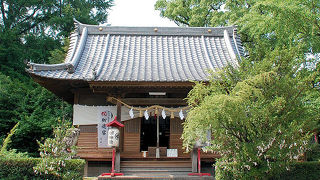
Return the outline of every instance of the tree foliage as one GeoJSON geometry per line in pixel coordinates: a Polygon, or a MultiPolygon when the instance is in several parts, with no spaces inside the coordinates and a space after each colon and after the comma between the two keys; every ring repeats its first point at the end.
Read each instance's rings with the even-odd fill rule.
{"type": "Polygon", "coordinates": [[[237,25],[243,41],[247,47],[251,57],[255,57],[255,60],[262,60],[271,51],[277,48],[290,48],[300,46],[298,54],[308,52],[315,53],[319,52],[320,44],[320,25],[319,12],[320,4],[316,1],[294,0],[281,1],[275,0],[251,0],[249,1],[237,0],[158,0],[155,6],[155,10],[160,10],[162,16],[174,21],[179,25],[186,26],[216,26],[237,25]]]}
{"type": "Polygon", "coordinates": [[[28,152],[32,155],[38,156],[38,152],[37,140],[41,140],[41,137],[47,137],[51,135],[53,126],[57,125],[56,118],[58,117],[70,119],[72,111],[72,107],[48,91],[32,81],[25,71],[25,61],[30,61],[38,63],[60,63],[64,57],[66,52],[65,48],[68,44],[68,37],[74,27],[74,18],[84,23],[93,24],[104,23],[107,19],[108,11],[113,4],[113,0],[97,0],[93,1],[79,0],[6,0],[0,0],[0,96],[0,142],[17,122],[21,123],[13,137],[10,147],[16,149],[21,152],[28,152]]]}
{"type": "Polygon", "coordinates": [[[213,137],[211,149],[217,151],[223,155],[218,161],[216,179],[226,179],[227,172],[233,174],[235,179],[267,179],[288,167],[288,163],[296,159],[308,148],[310,132],[315,129],[319,128],[319,115],[320,100],[319,85],[320,69],[319,65],[320,41],[320,18],[319,11],[320,5],[318,1],[293,0],[282,1],[274,0],[256,0],[252,1],[232,0],[217,0],[213,1],[199,0],[158,0],[155,6],[156,9],[161,11],[161,15],[170,19],[183,26],[215,26],[236,25],[242,41],[248,52],[249,56],[240,60],[240,66],[236,69],[228,67],[220,72],[213,74],[208,83],[197,83],[188,96],[188,101],[191,108],[185,123],[183,136],[185,148],[190,149],[199,138],[203,140],[207,129],[211,130],[213,137]]]}
{"type": "Polygon", "coordinates": [[[21,81],[11,78],[0,73],[0,106],[1,112],[0,117],[1,139],[5,137],[7,132],[19,121],[20,125],[12,139],[11,148],[17,149],[22,152],[28,152],[35,156],[37,153],[37,141],[42,137],[47,137],[51,135],[52,130],[52,126],[57,126],[56,117],[71,117],[72,107],[45,89],[36,84],[29,79],[25,81],[21,81]]]}
{"type": "Polygon", "coordinates": [[[62,177],[62,179],[70,179],[67,174],[63,174],[63,169],[66,165],[66,160],[70,160],[72,158],[76,155],[76,148],[75,143],[77,140],[79,134],[79,130],[71,126],[69,122],[63,120],[63,121],[58,120],[60,124],[53,130],[54,138],[47,138],[44,143],[38,142],[40,146],[39,150],[40,150],[41,161],[33,168],[36,174],[51,174],[58,177],[62,177]]]}
{"type": "Polygon", "coordinates": [[[219,161],[219,167],[224,171],[228,171],[232,173],[236,179],[240,179],[269,178],[275,175],[280,171],[289,166],[289,162],[296,160],[303,154],[308,147],[311,132],[316,125],[315,119],[319,119],[316,114],[318,107],[314,107],[305,104],[306,102],[304,94],[310,90],[310,87],[302,85],[291,77],[281,77],[278,73],[270,71],[256,75],[234,84],[231,89],[228,85],[230,77],[220,78],[226,74],[215,75],[207,87],[199,82],[189,94],[189,103],[193,106],[188,115],[183,134],[184,144],[191,149],[197,138],[205,137],[206,130],[211,130],[213,137],[209,149],[219,152],[223,156],[219,161]]]}
{"type": "Polygon", "coordinates": [[[107,19],[107,11],[112,5],[113,1],[111,0],[106,1],[102,0],[91,1],[79,0],[45,0],[47,1],[37,0],[28,1],[20,0],[16,1],[10,0],[1,0],[0,31],[1,31],[0,40],[2,42],[0,48],[0,59],[2,64],[12,64],[17,67],[26,59],[41,63],[46,63],[50,55],[49,51],[61,46],[60,40],[69,36],[74,27],[74,17],[84,23],[93,24],[104,23],[107,19]]]}

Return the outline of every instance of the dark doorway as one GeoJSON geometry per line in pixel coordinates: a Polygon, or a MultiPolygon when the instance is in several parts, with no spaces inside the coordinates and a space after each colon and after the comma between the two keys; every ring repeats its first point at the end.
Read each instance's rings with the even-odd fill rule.
{"type": "Polygon", "coordinates": [[[154,147],[156,146],[157,138],[156,133],[157,129],[156,122],[156,118],[152,117],[149,117],[149,118],[147,121],[144,116],[143,118],[142,116],[141,121],[141,126],[140,143],[140,151],[146,151],[148,150],[148,146],[152,146],[154,147]]]}
{"type": "Polygon", "coordinates": [[[170,131],[170,117],[167,116],[164,120],[160,115],[159,119],[160,123],[159,121],[159,146],[161,147],[165,147],[169,148],[170,131]]]}
{"type": "MultiPolygon", "coordinates": [[[[156,147],[157,145],[157,117],[153,116],[146,120],[144,116],[141,119],[141,125],[140,144],[140,150],[143,151],[147,151],[149,146],[150,147],[156,147]]],[[[169,147],[170,126],[170,117],[166,117],[164,120],[160,115],[159,120],[159,146],[162,147],[169,147]]]]}

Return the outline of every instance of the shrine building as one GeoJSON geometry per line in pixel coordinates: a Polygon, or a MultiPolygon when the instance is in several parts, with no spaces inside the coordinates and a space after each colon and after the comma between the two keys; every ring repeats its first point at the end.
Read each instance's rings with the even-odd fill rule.
{"type": "MultiPolygon", "coordinates": [[[[73,125],[77,126],[80,130],[77,146],[78,150],[77,156],[86,160],[85,176],[96,176],[104,172],[110,167],[112,156],[112,147],[109,142],[113,143],[108,134],[109,127],[104,126],[117,116],[117,120],[125,126],[120,129],[120,136],[117,149],[115,171],[127,173],[142,172],[156,168],[158,173],[163,169],[188,173],[197,171],[197,154],[193,151],[186,153],[182,146],[183,123],[187,115],[188,109],[185,98],[194,85],[194,81],[208,82],[209,71],[216,71],[228,65],[239,67],[238,60],[244,55],[244,51],[234,26],[228,27],[119,27],[82,24],[75,20],[75,31],[71,34],[69,48],[64,63],[58,64],[41,64],[29,63],[28,74],[38,83],[66,101],[73,105],[73,125]]],[[[213,152],[201,152],[201,161],[206,162],[213,162],[219,155],[213,152]]]]}

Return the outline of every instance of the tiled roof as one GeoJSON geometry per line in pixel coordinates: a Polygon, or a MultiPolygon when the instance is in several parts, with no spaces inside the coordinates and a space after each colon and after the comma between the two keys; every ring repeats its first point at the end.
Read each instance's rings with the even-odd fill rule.
{"type": "Polygon", "coordinates": [[[86,25],[76,22],[76,29],[70,38],[70,45],[67,56],[63,64],[46,65],[30,63],[30,67],[29,72],[35,75],[49,78],[58,79],[83,80],[90,81],[140,81],[163,82],[179,81],[182,82],[193,80],[200,81],[206,81],[209,74],[208,70],[217,70],[229,64],[237,68],[238,64],[238,57],[244,55],[244,51],[240,41],[236,34],[236,27],[224,27],[216,28],[208,27],[204,28],[176,27],[118,27],[104,26],[86,25]]]}

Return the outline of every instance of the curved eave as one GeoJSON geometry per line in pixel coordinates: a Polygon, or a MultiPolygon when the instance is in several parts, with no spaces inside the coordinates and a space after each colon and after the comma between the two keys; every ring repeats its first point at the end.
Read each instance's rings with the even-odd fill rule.
{"type": "Polygon", "coordinates": [[[27,71],[34,81],[38,83],[40,85],[47,89],[53,93],[67,102],[71,104],[75,103],[74,102],[74,97],[73,90],[79,88],[84,88],[89,87],[88,83],[86,81],[80,80],[61,79],[47,78],[49,77],[40,76],[36,75],[36,74],[29,70],[27,70],[27,71]]]}
{"type": "MultiPolygon", "coordinates": [[[[64,100],[72,104],[74,103],[74,90],[81,88],[90,88],[95,94],[95,90],[100,89],[105,89],[103,90],[112,89],[119,89],[124,88],[125,92],[131,89],[141,89],[147,93],[147,92],[151,91],[155,91],[159,89],[178,89],[188,91],[196,84],[191,81],[170,81],[172,82],[166,81],[167,82],[159,81],[88,81],[80,79],[67,79],[51,78],[43,76],[39,76],[30,70],[26,70],[33,79],[33,80],[53,93],[64,100]]],[[[203,81],[206,82],[208,81],[203,81]]],[[[107,91],[102,91],[105,92],[107,91]]]]}
{"type": "Polygon", "coordinates": [[[156,87],[191,87],[196,84],[193,82],[196,81],[208,82],[208,80],[203,80],[173,81],[133,81],[135,80],[129,81],[111,81],[113,80],[107,81],[88,80],[84,79],[75,79],[55,78],[49,77],[36,74],[36,73],[29,69],[25,69],[30,75],[33,79],[43,79],[48,81],[63,82],[81,82],[84,84],[89,85],[93,85],[107,87],[118,87],[116,86],[122,87],[126,86],[133,87],[151,87],[149,86],[156,87]]]}

